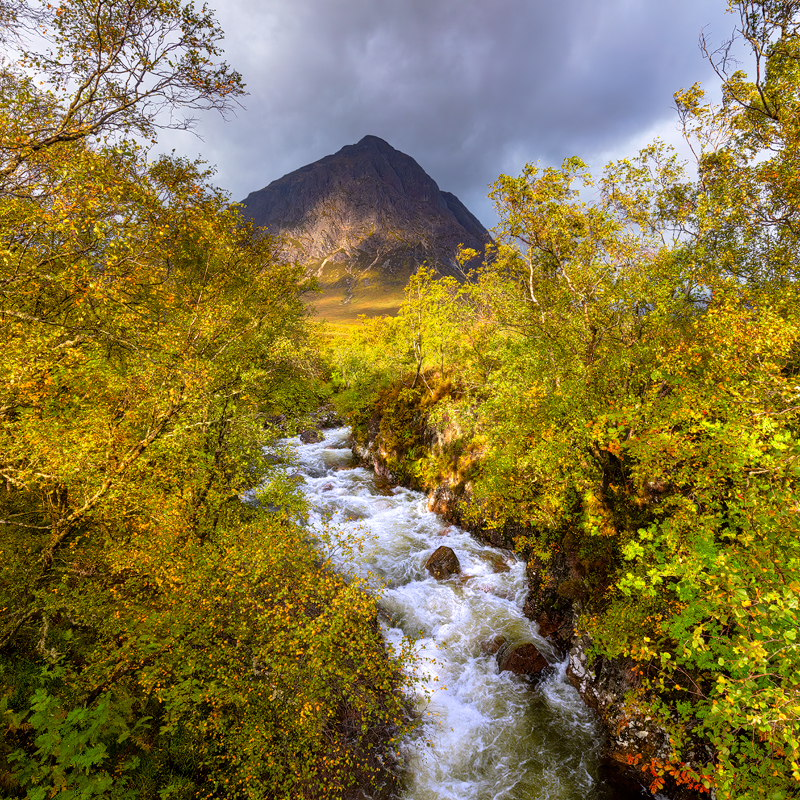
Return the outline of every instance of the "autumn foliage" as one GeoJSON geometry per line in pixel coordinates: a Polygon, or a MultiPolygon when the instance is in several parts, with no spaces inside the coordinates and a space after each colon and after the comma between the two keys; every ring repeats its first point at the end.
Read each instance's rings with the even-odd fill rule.
{"type": "Polygon", "coordinates": [[[10,56],[0,71],[0,711],[0,795],[11,797],[238,797],[334,797],[387,776],[388,742],[406,724],[397,686],[400,666],[384,651],[373,597],[322,562],[302,522],[303,504],[296,488],[264,453],[280,434],[266,422],[273,415],[299,416],[318,402],[319,370],[303,295],[307,289],[301,269],[281,260],[272,239],[246,225],[203,166],[177,157],[149,159],[131,134],[155,136],[161,109],[223,108],[242,91],[238,76],[216,60],[221,33],[209,12],[176,2],[67,2],[57,6],[2,5],[10,56]],[[31,51],[24,36],[33,28],[51,49],[31,51]]]}
{"type": "Polygon", "coordinates": [[[675,94],[681,123],[696,160],[688,169],[664,143],[656,142],[632,158],[611,163],[597,180],[577,157],[556,168],[528,165],[519,177],[501,176],[491,189],[499,216],[494,254],[462,285],[422,269],[411,282],[399,318],[366,320],[347,346],[339,342],[333,350],[343,405],[365,432],[374,417],[411,420],[406,430],[385,438],[390,469],[422,484],[466,487],[475,519],[486,529],[503,532],[542,571],[565,553],[572,570],[557,592],[576,611],[578,628],[590,636],[594,656],[636,660],[640,679],[627,700],[631,712],[656,721],[669,736],[670,756],[639,765],[655,791],[667,780],[726,798],[795,797],[800,789],[800,581],[800,296],[798,292],[800,253],[797,153],[800,142],[800,23],[795,2],[731,2],[741,41],[753,60],[750,78],[729,56],[732,49],[706,50],[722,82],[722,105],[708,104],[699,85],[675,94]],[[431,449],[434,430],[446,431],[431,449]]]}

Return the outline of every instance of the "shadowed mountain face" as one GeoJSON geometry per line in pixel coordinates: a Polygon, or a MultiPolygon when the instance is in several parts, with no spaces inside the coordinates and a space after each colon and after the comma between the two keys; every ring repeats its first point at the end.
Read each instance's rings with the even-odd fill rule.
{"type": "Polygon", "coordinates": [[[460,275],[455,257],[459,244],[480,251],[492,240],[484,227],[453,194],[440,191],[434,180],[410,157],[398,151],[378,137],[366,136],[361,141],[272,182],[265,188],[252,193],[242,202],[244,215],[286,241],[288,258],[305,263],[318,277],[323,290],[318,306],[323,316],[344,320],[360,314],[392,313],[402,299],[402,290],[411,274],[425,261],[443,275],[460,275]]]}

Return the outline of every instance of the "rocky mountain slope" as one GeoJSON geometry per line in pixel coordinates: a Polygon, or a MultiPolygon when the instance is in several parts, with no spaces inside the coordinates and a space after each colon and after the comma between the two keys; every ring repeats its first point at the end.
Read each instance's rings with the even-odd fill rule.
{"type": "Polygon", "coordinates": [[[359,142],[293,172],[248,195],[242,203],[245,216],[285,239],[287,257],[307,264],[319,280],[323,290],[318,306],[323,316],[339,319],[354,318],[357,314],[391,313],[399,304],[406,281],[419,265],[426,261],[444,275],[459,275],[456,254],[459,244],[480,252],[492,240],[485,228],[454,194],[441,191],[434,180],[410,156],[403,154],[378,137],[366,136],[359,142]]]}

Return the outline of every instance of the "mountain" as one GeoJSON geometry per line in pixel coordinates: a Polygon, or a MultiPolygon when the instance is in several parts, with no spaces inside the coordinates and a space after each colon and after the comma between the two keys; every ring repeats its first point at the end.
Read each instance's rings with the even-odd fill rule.
{"type": "Polygon", "coordinates": [[[322,316],[338,320],[354,319],[357,314],[393,313],[402,299],[402,290],[411,274],[425,261],[443,275],[461,275],[455,257],[459,244],[481,252],[492,239],[485,228],[454,194],[443,192],[415,160],[376,136],[366,136],[360,141],[293,172],[248,195],[242,203],[244,215],[285,240],[287,257],[304,263],[317,275],[323,291],[317,305],[322,316]]]}

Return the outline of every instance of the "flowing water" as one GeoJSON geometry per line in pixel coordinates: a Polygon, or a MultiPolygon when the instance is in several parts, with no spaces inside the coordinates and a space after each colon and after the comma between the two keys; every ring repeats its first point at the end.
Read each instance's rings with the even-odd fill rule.
{"type": "Polygon", "coordinates": [[[414,740],[405,746],[405,800],[598,800],[609,796],[596,779],[599,733],[589,711],[565,678],[565,666],[521,611],[527,589],[524,563],[507,551],[488,547],[427,509],[425,495],[406,488],[382,486],[370,471],[354,466],[347,427],[326,431],[323,442],[305,445],[293,439],[304,490],[312,509],[309,523],[321,528],[331,522],[349,537],[363,539],[364,545],[356,570],[369,581],[381,581],[385,587],[380,601],[385,638],[396,647],[407,636],[417,637],[418,671],[428,677],[428,692],[421,687],[414,699],[425,722],[414,740]],[[553,665],[546,677],[535,686],[526,678],[499,671],[494,651],[500,636],[511,642],[533,642],[553,665]],[[463,574],[444,581],[434,580],[423,567],[431,552],[444,543],[456,552],[463,574]]]}

